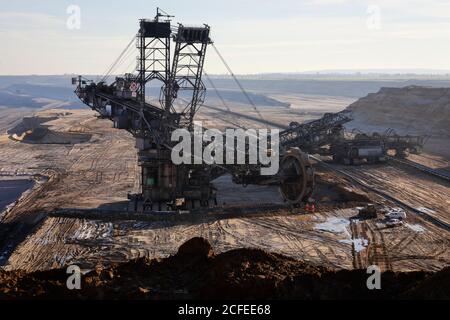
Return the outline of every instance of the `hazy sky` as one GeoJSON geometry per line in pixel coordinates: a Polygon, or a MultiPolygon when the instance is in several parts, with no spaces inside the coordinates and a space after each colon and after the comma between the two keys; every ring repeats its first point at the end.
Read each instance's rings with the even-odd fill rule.
{"type": "MultiPolygon", "coordinates": [[[[160,1],[138,0],[127,1],[99,0],[16,0],[12,1],[0,0],[0,74],[102,74],[130,40],[137,30],[137,19],[145,17],[152,18],[158,5],[177,17],[173,20],[191,24],[208,23],[212,28],[212,36],[217,46],[236,73],[291,72],[331,69],[393,69],[405,68],[450,69],[450,0],[274,0],[186,0],[182,1],[168,0],[160,1]],[[67,24],[69,16],[67,10],[70,5],[79,6],[81,15],[80,29],[68,29],[67,24]]],[[[225,73],[225,69],[220,63],[214,52],[210,49],[206,68],[208,73],[225,73]]],[[[69,24],[76,27],[71,18],[69,24]]],[[[130,65],[127,60],[124,67],[130,65]]],[[[134,58],[130,56],[130,64],[134,58]]]]}

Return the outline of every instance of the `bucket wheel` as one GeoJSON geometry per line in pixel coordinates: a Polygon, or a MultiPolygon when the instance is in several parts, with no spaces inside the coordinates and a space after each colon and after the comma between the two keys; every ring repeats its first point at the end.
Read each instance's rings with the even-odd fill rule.
{"type": "Polygon", "coordinates": [[[314,173],[312,165],[307,154],[303,152],[298,148],[290,148],[284,155],[281,160],[278,176],[280,180],[279,190],[284,200],[290,204],[298,204],[307,201],[312,195],[314,187],[314,173]]]}

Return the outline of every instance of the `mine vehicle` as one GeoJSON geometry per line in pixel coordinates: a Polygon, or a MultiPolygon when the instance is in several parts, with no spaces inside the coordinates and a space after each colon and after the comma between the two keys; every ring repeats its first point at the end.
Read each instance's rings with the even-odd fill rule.
{"type": "Polygon", "coordinates": [[[331,156],[334,162],[350,165],[355,165],[365,163],[373,164],[386,162],[390,151],[394,152],[395,156],[401,158],[405,157],[409,153],[420,153],[427,138],[424,136],[413,136],[409,135],[403,136],[397,134],[391,128],[382,134],[378,133],[369,134],[360,132],[347,132],[344,125],[352,120],[350,112],[343,111],[336,113],[326,113],[322,118],[305,123],[291,122],[288,128],[280,133],[280,139],[285,147],[298,147],[302,150],[311,154],[317,154],[325,156],[331,156]]]}
{"type": "Polygon", "coordinates": [[[385,217],[388,219],[393,219],[402,220],[406,219],[406,211],[400,208],[391,208],[385,213],[385,217]]]}
{"type": "Polygon", "coordinates": [[[404,136],[398,135],[394,130],[390,129],[383,135],[383,141],[385,145],[386,150],[390,150],[394,151],[394,156],[400,158],[405,158],[409,153],[416,154],[420,154],[422,151],[424,145],[429,137],[421,135],[406,135],[404,136]]]}
{"type": "Polygon", "coordinates": [[[330,147],[330,152],[333,156],[333,161],[349,165],[356,164],[360,164],[364,162],[375,163],[385,162],[387,160],[385,147],[382,139],[376,136],[371,136],[364,134],[358,134],[351,140],[343,139],[338,140],[332,143],[330,147]]]}
{"type": "Polygon", "coordinates": [[[375,204],[367,204],[367,205],[359,209],[358,212],[357,218],[362,219],[376,219],[378,216],[378,212],[377,208],[375,204]]]}

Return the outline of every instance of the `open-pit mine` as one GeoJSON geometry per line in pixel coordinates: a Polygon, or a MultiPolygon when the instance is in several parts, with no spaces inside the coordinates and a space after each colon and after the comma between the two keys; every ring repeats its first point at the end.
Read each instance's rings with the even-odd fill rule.
{"type": "MultiPolygon", "coordinates": [[[[0,110],[0,297],[79,297],[98,298],[100,289],[103,297],[170,298],[299,298],[372,297],[358,286],[365,285],[365,269],[375,264],[386,276],[386,297],[445,297],[449,290],[435,293],[431,287],[440,277],[448,280],[450,257],[450,88],[407,86],[400,88],[384,88],[358,100],[346,97],[308,97],[286,93],[266,92],[260,106],[253,102],[258,93],[246,91],[212,41],[213,28],[206,25],[195,27],[171,24],[170,17],[159,11],[154,19],[139,21],[139,30],[122,54],[138,50],[138,65],[135,72],[113,77],[107,73],[98,82],[82,76],[72,77],[74,94],[85,108],[66,108],[63,100],[32,111],[16,108],[0,110]],[[194,121],[201,121],[206,128],[224,130],[230,128],[251,129],[270,128],[279,130],[279,171],[272,175],[261,175],[262,164],[173,164],[170,157],[176,143],[170,139],[173,131],[184,128],[193,140],[196,135],[194,121]],[[228,69],[245,100],[233,103],[214,85],[207,87],[217,94],[205,103],[204,62],[213,48],[228,69]],[[76,293],[65,291],[65,267],[75,265],[86,272],[87,291],[76,293]],[[332,285],[346,280],[355,291],[335,292],[332,285]],[[307,290],[306,277],[327,293],[322,295],[307,290]],[[36,288],[29,292],[21,285],[36,288]]],[[[242,151],[249,158],[248,142],[242,151]]]]}

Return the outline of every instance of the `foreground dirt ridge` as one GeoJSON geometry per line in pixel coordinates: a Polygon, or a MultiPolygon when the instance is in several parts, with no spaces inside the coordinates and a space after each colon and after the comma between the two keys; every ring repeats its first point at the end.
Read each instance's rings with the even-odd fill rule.
{"type": "Polygon", "coordinates": [[[368,290],[367,285],[368,275],[365,270],[345,270],[335,271],[276,254],[256,249],[237,249],[216,255],[208,241],[202,238],[193,238],[182,245],[176,255],[161,260],[137,259],[107,267],[99,266],[82,277],[81,290],[68,290],[66,284],[68,276],[65,268],[39,272],[27,273],[23,271],[0,271],[0,299],[174,299],[346,299],[388,299],[431,298],[446,299],[450,298],[450,267],[436,273],[424,272],[413,272],[403,273],[385,272],[381,274],[381,290],[368,290]]]}

